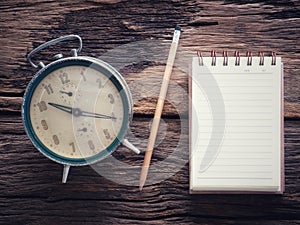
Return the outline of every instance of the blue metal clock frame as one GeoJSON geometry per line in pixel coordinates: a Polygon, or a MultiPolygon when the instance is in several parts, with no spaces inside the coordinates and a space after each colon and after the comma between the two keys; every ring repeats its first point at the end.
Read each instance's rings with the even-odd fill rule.
{"type": "Polygon", "coordinates": [[[22,118],[27,134],[34,145],[42,154],[56,162],[67,165],[75,166],[88,165],[99,161],[105,158],[114,152],[124,138],[129,127],[132,115],[132,98],[128,87],[124,79],[121,74],[108,64],[101,60],[94,58],[81,56],[71,57],[60,59],[47,65],[36,74],[30,82],[24,95],[22,106],[22,118]],[[60,156],[52,151],[44,145],[35,133],[32,126],[30,115],[30,105],[32,96],[39,83],[48,75],[55,70],[68,66],[72,66],[74,65],[85,66],[99,71],[109,78],[116,87],[120,94],[123,104],[123,122],[119,133],[115,139],[106,149],[95,155],[87,158],[82,158],[78,159],[60,156]]]}

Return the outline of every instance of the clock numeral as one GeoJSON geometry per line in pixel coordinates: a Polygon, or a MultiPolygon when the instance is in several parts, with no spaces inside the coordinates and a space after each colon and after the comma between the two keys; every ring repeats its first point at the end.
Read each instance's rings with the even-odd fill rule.
{"type": "Polygon", "coordinates": [[[92,140],[89,140],[88,143],[90,149],[92,150],[96,149],[95,148],[94,144],[92,140]]]}
{"type": "Polygon", "coordinates": [[[108,129],[103,129],[103,133],[104,133],[106,139],[110,139],[111,137],[110,133],[109,133],[108,129]]]}
{"type": "Polygon", "coordinates": [[[112,94],[110,94],[112,93],[108,94],[108,98],[109,98],[111,104],[115,103],[114,102],[114,98],[112,94]]]}
{"type": "Polygon", "coordinates": [[[40,112],[46,111],[47,110],[47,106],[45,102],[44,101],[40,101],[42,102],[37,103],[38,109],[39,107],[40,112]]]}
{"type": "Polygon", "coordinates": [[[42,84],[42,85],[46,91],[48,95],[49,95],[53,93],[53,89],[51,85],[52,84],[45,85],[47,84],[42,84]]]}
{"type": "Polygon", "coordinates": [[[102,88],[102,82],[100,78],[99,77],[96,81],[98,84],[99,89],[102,88]]]}
{"type": "Polygon", "coordinates": [[[41,124],[44,130],[48,130],[48,126],[46,120],[41,120],[41,124]]]}
{"type": "Polygon", "coordinates": [[[68,145],[72,147],[72,151],[75,152],[75,146],[74,142],[72,142],[68,145]]]}
{"type": "Polygon", "coordinates": [[[59,140],[57,135],[53,135],[52,138],[55,144],[58,145],[59,144],[59,140]]]}
{"type": "Polygon", "coordinates": [[[59,75],[59,79],[60,78],[62,84],[65,84],[71,81],[68,79],[68,74],[67,73],[63,73],[59,75]]]}

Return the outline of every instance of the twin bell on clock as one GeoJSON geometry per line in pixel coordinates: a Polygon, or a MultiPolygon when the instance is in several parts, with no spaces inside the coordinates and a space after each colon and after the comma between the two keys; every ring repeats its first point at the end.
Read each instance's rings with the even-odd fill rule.
{"type": "Polygon", "coordinates": [[[86,56],[79,56],[82,46],[82,41],[80,37],[76,35],[69,35],[52,40],[41,45],[29,53],[27,57],[28,61],[31,65],[39,70],[30,82],[24,95],[22,106],[22,115],[23,121],[27,134],[34,145],[42,154],[54,161],[64,165],[62,181],[65,184],[69,172],[70,166],[82,166],[98,162],[106,157],[116,150],[120,143],[137,153],[140,151],[135,147],[125,138],[132,116],[133,103],[130,91],[124,79],[119,72],[107,63],[98,59],[86,56]],[[32,56],[51,45],[56,45],[62,41],[78,40],[79,45],[78,49],[71,49],[71,57],[65,57],[61,54],[56,54],[54,61],[46,65],[43,62],[33,63],[32,56]]]}

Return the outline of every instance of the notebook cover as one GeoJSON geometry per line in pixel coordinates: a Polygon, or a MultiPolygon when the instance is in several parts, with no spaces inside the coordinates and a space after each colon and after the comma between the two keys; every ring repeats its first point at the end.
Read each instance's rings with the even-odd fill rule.
{"type": "Polygon", "coordinates": [[[280,92],[281,100],[281,118],[280,116],[281,124],[281,130],[280,134],[281,138],[281,169],[280,167],[281,173],[281,178],[280,191],[273,192],[271,191],[225,191],[227,190],[221,191],[208,191],[194,190],[190,187],[191,183],[192,175],[191,177],[192,163],[191,157],[192,151],[192,138],[191,140],[192,134],[192,89],[192,67],[190,68],[189,73],[188,83],[189,101],[189,173],[189,184],[189,193],[192,194],[283,194],[283,193],[285,189],[285,175],[284,171],[285,166],[284,159],[284,97],[283,99],[284,93],[284,80],[283,82],[284,75],[284,71],[283,64],[281,64],[281,88],[280,92]]]}

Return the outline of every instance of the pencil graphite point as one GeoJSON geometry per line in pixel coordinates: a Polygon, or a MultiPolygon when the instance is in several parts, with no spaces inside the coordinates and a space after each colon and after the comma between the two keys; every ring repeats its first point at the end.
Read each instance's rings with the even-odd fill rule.
{"type": "Polygon", "coordinates": [[[142,191],[144,185],[146,180],[149,168],[149,165],[143,165],[140,178],[140,183],[139,190],[142,191]]]}
{"type": "Polygon", "coordinates": [[[145,183],[145,180],[140,180],[140,184],[139,189],[141,192],[145,183]]]}

